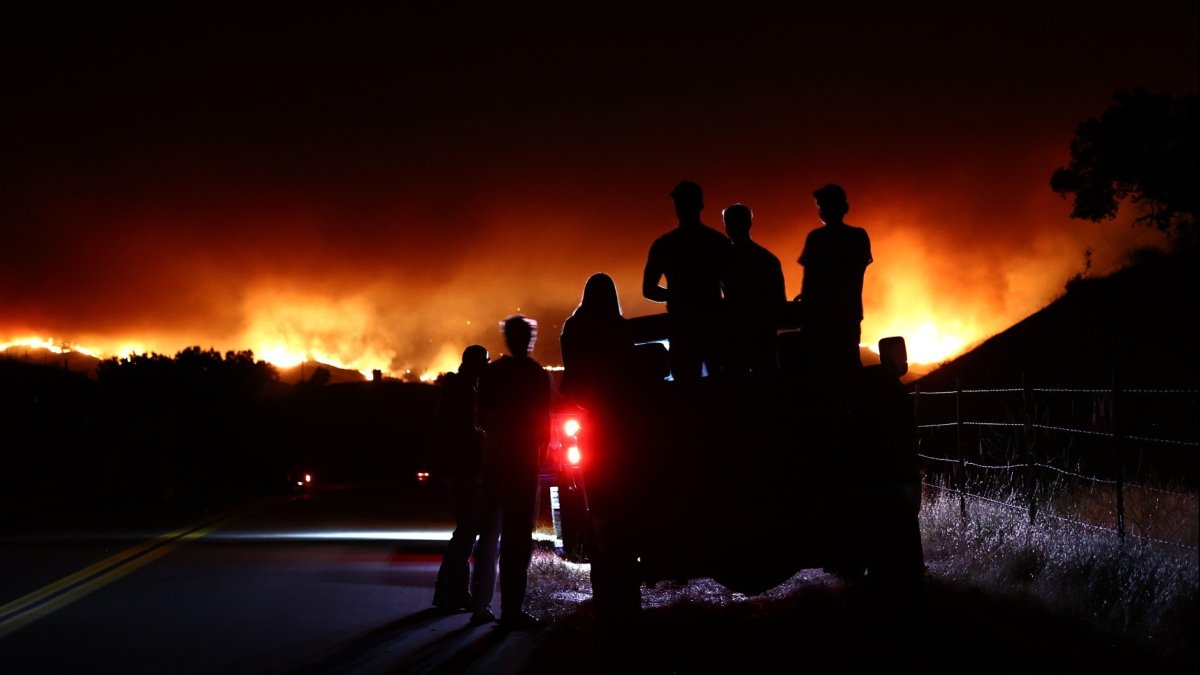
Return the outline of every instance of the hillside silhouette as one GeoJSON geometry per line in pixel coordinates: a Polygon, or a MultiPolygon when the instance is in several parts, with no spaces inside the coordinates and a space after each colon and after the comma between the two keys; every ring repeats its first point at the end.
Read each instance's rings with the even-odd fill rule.
{"type": "MultiPolygon", "coordinates": [[[[70,351],[59,353],[44,347],[20,346],[12,346],[0,351],[0,359],[2,359],[58,368],[87,376],[96,380],[98,368],[103,359],[80,352],[70,351]]],[[[309,360],[297,365],[288,367],[276,367],[279,381],[288,384],[311,381],[319,368],[325,370],[327,375],[319,376],[320,384],[333,384],[363,382],[368,379],[357,370],[343,368],[313,360],[309,360]]]]}
{"type": "Polygon", "coordinates": [[[1146,249],[1133,253],[1127,265],[1104,277],[1078,277],[1067,283],[1065,293],[1040,310],[994,336],[966,354],[945,363],[912,383],[925,391],[954,390],[957,381],[964,387],[1021,387],[1023,378],[1042,386],[1110,387],[1116,377],[1123,387],[1195,387],[1197,383],[1197,251],[1193,248],[1175,254],[1146,249]]]}
{"type": "Polygon", "coordinates": [[[278,374],[279,381],[289,384],[312,381],[316,377],[319,384],[334,384],[364,382],[367,378],[361,373],[355,370],[342,368],[316,361],[310,360],[295,366],[287,367],[276,367],[278,374]],[[327,371],[327,375],[317,375],[318,368],[327,371]]]}
{"type": "Polygon", "coordinates": [[[64,353],[55,352],[44,347],[12,346],[0,351],[0,359],[3,359],[59,368],[73,372],[83,374],[90,378],[95,379],[101,359],[81,352],[68,351],[64,353]]]}

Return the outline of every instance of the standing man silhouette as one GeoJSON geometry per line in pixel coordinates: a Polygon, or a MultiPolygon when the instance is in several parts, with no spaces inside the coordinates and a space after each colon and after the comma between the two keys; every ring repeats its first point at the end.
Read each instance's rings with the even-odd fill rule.
{"type": "Polygon", "coordinates": [[[479,474],[484,438],[484,433],[477,420],[477,398],[479,377],[488,364],[489,357],[486,347],[472,344],[463,351],[461,363],[456,373],[448,373],[442,381],[436,411],[436,417],[440,454],[440,467],[448,488],[454,512],[455,528],[445,548],[435,585],[433,605],[448,611],[454,611],[473,608],[470,590],[470,560],[480,528],[479,497],[479,474]]]}
{"type": "Polygon", "coordinates": [[[718,364],[717,352],[720,342],[722,299],[722,282],[732,254],[731,242],[726,236],[702,223],[700,217],[704,206],[702,188],[694,182],[684,181],[676,185],[671,194],[678,223],[678,227],[656,239],[651,246],[644,271],[642,289],[644,297],[654,302],[665,303],[670,320],[670,355],[672,375],[675,380],[694,381],[707,374],[715,374],[718,364]],[[659,282],[665,277],[667,286],[663,287],[659,282]]]}
{"type": "Polygon", "coordinates": [[[850,208],[845,191],[838,184],[828,184],[812,192],[823,226],[810,231],[798,261],[804,272],[800,296],[803,327],[810,350],[811,363],[819,370],[840,373],[860,369],[862,365],[859,350],[863,314],[862,293],[865,270],[873,261],[869,237],[865,229],[853,226],[843,221],[850,208]]]}
{"type": "Polygon", "coordinates": [[[474,609],[470,622],[473,626],[488,623],[496,619],[490,608],[495,586],[497,562],[499,566],[501,601],[500,627],[518,630],[541,628],[543,622],[524,611],[529,565],[532,557],[534,518],[538,495],[539,470],[549,442],[551,415],[551,383],[549,375],[531,355],[536,338],[536,321],[515,314],[503,322],[503,333],[509,353],[488,365],[481,376],[479,388],[479,409],[486,436],[481,469],[482,531],[477,549],[473,594],[474,609]]]}
{"type": "Polygon", "coordinates": [[[779,367],[776,355],[776,330],[787,299],[781,263],[775,255],[751,239],[750,234],[753,216],[751,208],[737,202],[722,211],[725,230],[732,243],[733,251],[730,266],[723,283],[724,296],[726,301],[729,330],[729,349],[726,354],[727,365],[758,375],[773,373],[779,367]]]}

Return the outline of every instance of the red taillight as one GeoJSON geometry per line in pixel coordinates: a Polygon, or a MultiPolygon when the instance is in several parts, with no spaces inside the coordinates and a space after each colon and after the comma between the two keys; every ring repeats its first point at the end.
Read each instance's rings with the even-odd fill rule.
{"type": "Polygon", "coordinates": [[[578,436],[582,427],[581,423],[577,417],[566,417],[561,422],[561,435],[558,447],[563,449],[562,459],[569,466],[576,467],[580,465],[582,459],[582,455],[578,445],[579,441],[578,436]]]}
{"type": "Polygon", "coordinates": [[[312,481],[312,475],[308,473],[307,472],[304,476],[304,482],[307,483],[311,483],[312,481]]]}
{"type": "Polygon", "coordinates": [[[430,473],[425,471],[417,472],[417,480],[420,482],[426,482],[429,477],[430,473]]]}
{"type": "Polygon", "coordinates": [[[563,426],[563,432],[568,437],[574,438],[578,433],[581,427],[580,423],[577,419],[571,418],[564,421],[563,426]]]}

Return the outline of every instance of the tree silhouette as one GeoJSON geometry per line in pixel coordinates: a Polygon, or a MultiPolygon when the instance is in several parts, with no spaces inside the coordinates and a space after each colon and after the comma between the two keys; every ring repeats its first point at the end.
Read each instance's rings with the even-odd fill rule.
{"type": "Polygon", "coordinates": [[[264,361],[256,361],[251,351],[220,352],[192,345],[171,357],[154,353],[106,359],[97,368],[99,386],[106,408],[105,419],[111,423],[103,429],[109,479],[116,490],[165,500],[185,495],[245,493],[267,485],[273,473],[283,473],[268,443],[270,430],[262,414],[262,393],[279,378],[275,367],[264,361]]]}
{"type": "Polygon", "coordinates": [[[1051,188],[1065,198],[1069,195],[1075,197],[1071,217],[1098,222],[1115,217],[1120,202],[1127,199],[1142,210],[1134,222],[1157,228],[1179,243],[1194,243],[1196,231],[1196,186],[1199,181],[1197,163],[1197,100],[1195,94],[1179,98],[1164,93],[1153,94],[1143,89],[1137,88],[1117,92],[1110,107],[1097,118],[1089,118],[1078,127],[1070,146],[1071,159],[1068,165],[1054,171],[1050,181],[1051,188]]]}
{"type": "Polygon", "coordinates": [[[228,351],[223,355],[212,348],[205,350],[198,346],[191,346],[177,353],[173,358],[157,353],[135,354],[122,358],[112,357],[101,362],[97,368],[98,381],[104,386],[119,391],[160,398],[166,391],[191,398],[211,399],[215,397],[240,401],[249,400],[279,378],[275,367],[264,361],[256,361],[251,351],[228,351]]]}

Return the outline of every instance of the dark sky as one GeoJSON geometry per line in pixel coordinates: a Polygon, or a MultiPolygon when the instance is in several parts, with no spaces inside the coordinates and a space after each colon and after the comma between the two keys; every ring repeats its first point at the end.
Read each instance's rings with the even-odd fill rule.
{"type": "Polygon", "coordinates": [[[721,229],[720,208],[740,200],[755,210],[753,236],[783,260],[790,296],[800,291],[798,256],[806,232],[819,225],[810,192],[826,182],[840,182],[850,194],[850,223],[868,228],[876,256],[866,278],[864,341],[903,333],[914,356],[938,359],[1006,327],[1052,300],[1092,246],[1097,272],[1116,264],[1131,246],[1157,243],[1151,234],[1129,226],[1130,214],[1100,225],[1069,220],[1070,204],[1049,190],[1049,174],[1064,163],[1075,126],[1104,110],[1116,90],[1137,86],[1179,95],[1196,93],[1199,53],[1194,0],[1142,2],[960,2],[799,4],[783,10],[749,2],[701,12],[693,2],[632,9],[524,4],[400,3],[390,11],[219,8],[210,3],[149,10],[113,9],[8,14],[1,29],[5,102],[0,114],[0,344],[37,335],[111,353],[132,347],[171,354],[188,345],[299,354],[367,370],[452,369],[465,345],[478,341],[500,352],[499,320],[520,310],[541,322],[537,358],[557,364],[557,333],[593,271],[613,274],[628,317],[662,310],[640,297],[640,272],[651,241],[675,225],[668,192],[679,179],[694,179],[706,189],[705,223],[721,229]]]}

